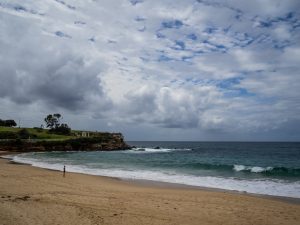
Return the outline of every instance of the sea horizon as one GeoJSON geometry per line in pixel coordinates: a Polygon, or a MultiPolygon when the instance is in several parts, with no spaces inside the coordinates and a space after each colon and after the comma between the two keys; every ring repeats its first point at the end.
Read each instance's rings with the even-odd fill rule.
{"type": "Polygon", "coordinates": [[[161,140],[163,141],[157,140],[126,140],[127,143],[132,142],[209,142],[224,143],[228,142],[247,143],[300,143],[300,141],[291,141],[287,140],[279,141],[270,140],[262,141],[257,140],[249,141],[236,140],[236,141],[227,140],[219,141],[221,140],[213,141],[204,141],[190,140],[192,141],[186,140],[181,141],[175,140],[177,141],[167,140],[161,140]]]}

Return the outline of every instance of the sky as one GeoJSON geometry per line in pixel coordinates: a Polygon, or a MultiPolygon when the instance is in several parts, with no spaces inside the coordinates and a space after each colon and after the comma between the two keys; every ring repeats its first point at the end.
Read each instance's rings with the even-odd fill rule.
{"type": "Polygon", "coordinates": [[[15,119],[21,126],[30,127],[41,125],[47,114],[58,113],[63,114],[63,121],[67,123],[74,129],[122,132],[127,140],[213,141],[300,141],[300,0],[292,0],[116,0],[0,0],[0,119],[15,119]]]}

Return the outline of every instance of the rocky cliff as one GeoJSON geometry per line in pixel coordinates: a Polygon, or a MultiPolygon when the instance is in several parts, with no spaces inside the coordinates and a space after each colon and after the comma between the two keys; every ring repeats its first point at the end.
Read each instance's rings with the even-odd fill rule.
{"type": "Polygon", "coordinates": [[[102,135],[90,137],[84,137],[74,138],[66,140],[53,141],[31,140],[19,140],[21,139],[2,141],[0,143],[0,150],[13,151],[21,152],[44,151],[93,151],[100,150],[104,151],[123,150],[130,149],[129,145],[125,143],[123,136],[119,133],[102,133],[102,135]]]}

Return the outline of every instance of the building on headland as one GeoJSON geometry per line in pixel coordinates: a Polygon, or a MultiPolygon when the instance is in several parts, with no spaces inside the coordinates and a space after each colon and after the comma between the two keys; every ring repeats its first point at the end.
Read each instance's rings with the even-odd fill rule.
{"type": "Polygon", "coordinates": [[[89,137],[90,135],[90,133],[85,131],[84,130],[81,134],[82,137],[89,137]]]}
{"type": "Polygon", "coordinates": [[[75,132],[75,136],[80,137],[90,137],[90,132],[84,131],[78,131],[80,132],[75,132]]]}
{"type": "Polygon", "coordinates": [[[117,140],[123,141],[124,139],[123,135],[120,133],[113,133],[103,132],[99,132],[95,131],[97,132],[85,131],[77,131],[76,133],[75,131],[75,136],[80,137],[101,137],[101,136],[109,134],[110,135],[117,140]]]}

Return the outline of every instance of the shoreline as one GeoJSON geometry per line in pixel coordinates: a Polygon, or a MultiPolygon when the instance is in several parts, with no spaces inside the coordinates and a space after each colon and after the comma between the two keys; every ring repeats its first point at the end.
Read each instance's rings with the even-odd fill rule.
{"type": "Polygon", "coordinates": [[[166,183],[151,183],[143,181],[137,181],[68,172],[64,178],[62,172],[20,164],[10,163],[10,159],[0,158],[0,221],[7,225],[31,224],[35,225],[42,224],[128,224],[136,225],[146,224],[158,224],[167,225],[171,224],[190,225],[207,224],[217,225],[250,224],[266,225],[281,224],[295,225],[300,223],[300,205],[274,198],[268,198],[241,193],[223,191],[218,191],[211,189],[202,189],[166,183]]]}
{"type": "MultiPolygon", "coordinates": [[[[157,181],[138,179],[128,179],[116,178],[114,179],[119,179],[126,182],[133,184],[133,185],[154,187],[168,189],[179,189],[194,190],[205,191],[223,193],[229,193],[237,195],[243,195],[260,198],[267,199],[275,200],[293,204],[300,205],[300,198],[289,197],[283,196],[268,195],[264,194],[259,194],[241,191],[216,188],[210,187],[196,186],[184,184],[174,183],[169,182],[157,181]]],[[[115,178],[113,177],[108,177],[111,178],[115,178]]],[[[92,176],[96,176],[98,175],[94,175],[92,176]]]]}
{"type": "MultiPolygon", "coordinates": [[[[229,193],[239,195],[245,195],[255,197],[280,201],[293,204],[300,205],[300,198],[281,196],[262,194],[251,193],[246,191],[230,190],[226,189],[209,187],[189,185],[187,184],[176,183],[160,181],[151,180],[143,179],[137,179],[123,178],[108,176],[88,174],[89,173],[71,172],[66,171],[69,174],[78,174],[97,177],[111,179],[126,183],[132,185],[144,187],[155,188],[171,189],[196,190],[214,192],[225,193],[229,193]]],[[[62,172],[61,170],[52,169],[34,166],[28,163],[15,162],[10,158],[6,158],[2,156],[9,155],[13,155],[22,154],[22,152],[18,152],[14,154],[3,154],[2,155],[0,151],[0,159],[8,160],[8,163],[13,164],[26,165],[35,168],[53,171],[62,172]]]]}

